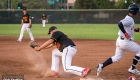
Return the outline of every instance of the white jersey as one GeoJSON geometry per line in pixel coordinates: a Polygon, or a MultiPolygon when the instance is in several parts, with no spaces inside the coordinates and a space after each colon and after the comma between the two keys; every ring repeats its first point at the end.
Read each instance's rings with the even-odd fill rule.
{"type": "MultiPolygon", "coordinates": [[[[125,18],[120,21],[120,23],[121,21],[123,25],[126,32],[131,36],[130,39],[133,40],[134,40],[134,26],[135,22],[134,24],[134,19],[130,16],[127,15],[125,18]]],[[[125,38],[124,34],[120,29],[118,33],[119,36],[123,36],[125,38]]]]}

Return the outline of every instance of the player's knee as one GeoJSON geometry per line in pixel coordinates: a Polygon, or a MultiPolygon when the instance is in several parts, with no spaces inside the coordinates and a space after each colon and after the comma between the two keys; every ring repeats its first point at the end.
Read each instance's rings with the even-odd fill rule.
{"type": "Polygon", "coordinates": [[[64,72],[69,72],[69,70],[70,70],[68,66],[67,65],[64,69],[64,72]]]}
{"type": "Polygon", "coordinates": [[[140,57],[140,52],[138,52],[137,54],[136,52],[136,56],[140,57]]]}
{"type": "Polygon", "coordinates": [[[53,55],[55,53],[57,49],[53,49],[52,52],[53,55]]]}
{"type": "Polygon", "coordinates": [[[64,68],[64,72],[68,72],[68,69],[64,68]]]}
{"type": "Polygon", "coordinates": [[[64,72],[67,72],[67,69],[64,68],[64,72]]]}
{"type": "Polygon", "coordinates": [[[118,62],[121,58],[122,57],[114,56],[112,57],[111,57],[113,62],[118,62]]]}
{"type": "Polygon", "coordinates": [[[52,55],[55,55],[56,54],[53,50],[52,53],[52,55]]]}
{"type": "Polygon", "coordinates": [[[58,49],[53,49],[52,51],[52,55],[57,55],[57,53],[58,49]]]}

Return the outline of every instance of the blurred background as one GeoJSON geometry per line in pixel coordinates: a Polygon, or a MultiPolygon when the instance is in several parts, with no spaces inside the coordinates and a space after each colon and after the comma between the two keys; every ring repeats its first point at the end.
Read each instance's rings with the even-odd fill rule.
{"type": "MultiPolygon", "coordinates": [[[[23,7],[27,7],[27,10],[29,14],[33,17],[34,17],[33,22],[34,23],[41,23],[41,17],[43,13],[47,15],[50,24],[53,23],[53,24],[55,23],[59,24],[60,23],[105,23],[109,24],[118,23],[118,21],[128,14],[128,10],[127,9],[130,4],[135,3],[140,5],[140,0],[0,0],[0,24],[17,24],[21,22],[22,10],[23,7]]],[[[136,23],[140,23],[139,17],[140,19],[140,17],[139,14],[135,21],[136,23]]]]}

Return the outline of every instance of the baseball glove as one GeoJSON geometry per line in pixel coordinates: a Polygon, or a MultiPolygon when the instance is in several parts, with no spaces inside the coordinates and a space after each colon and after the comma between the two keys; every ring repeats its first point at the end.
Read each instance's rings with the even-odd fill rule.
{"type": "Polygon", "coordinates": [[[30,46],[32,48],[39,47],[39,45],[31,43],[30,46]]]}
{"type": "Polygon", "coordinates": [[[136,32],[140,32],[140,28],[135,28],[134,31],[136,32]]]}
{"type": "Polygon", "coordinates": [[[29,28],[32,28],[32,24],[31,25],[30,23],[29,28]]]}

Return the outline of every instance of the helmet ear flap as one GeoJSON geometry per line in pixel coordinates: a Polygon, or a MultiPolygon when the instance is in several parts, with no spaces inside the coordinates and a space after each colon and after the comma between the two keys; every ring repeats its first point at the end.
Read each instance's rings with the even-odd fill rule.
{"type": "Polygon", "coordinates": [[[129,12],[133,14],[134,15],[136,15],[137,12],[135,10],[131,9],[129,9],[129,12]]]}

